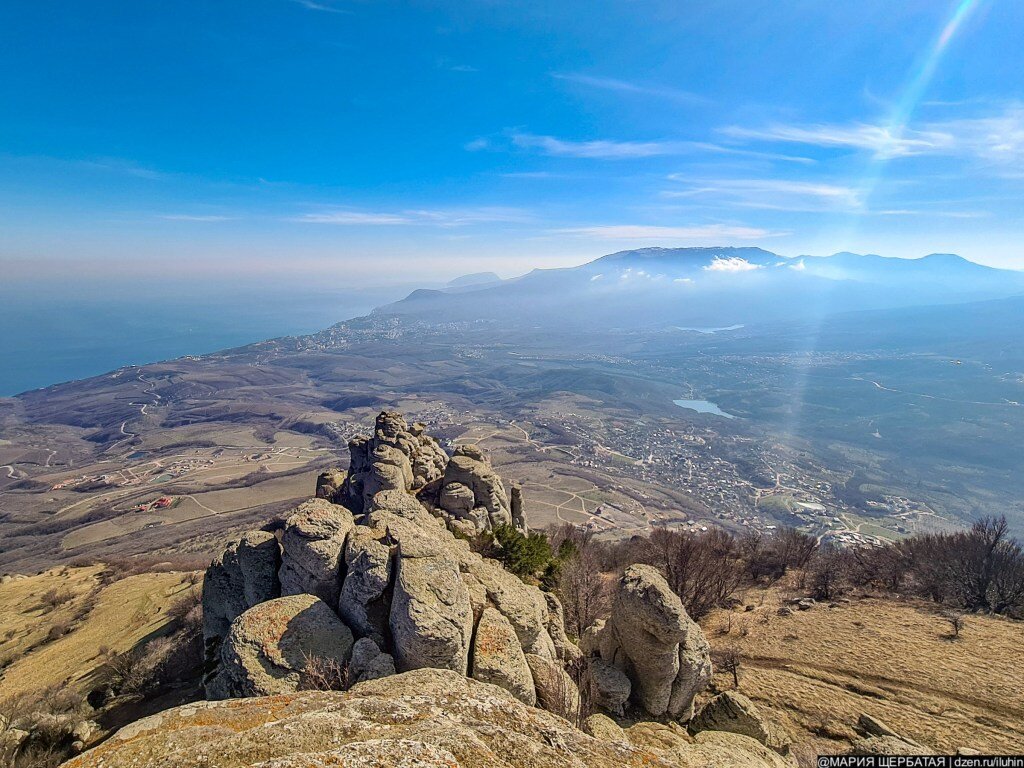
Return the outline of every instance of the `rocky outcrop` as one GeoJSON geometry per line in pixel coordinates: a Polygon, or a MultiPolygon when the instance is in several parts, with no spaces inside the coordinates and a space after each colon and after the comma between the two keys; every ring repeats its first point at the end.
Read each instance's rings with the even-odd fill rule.
{"type": "Polygon", "coordinates": [[[357,766],[438,766],[470,768],[528,766],[535,768],[661,768],[714,765],[729,768],[781,768],[781,759],[751,740],[735,735],[712,745],[686,742],[673,744],[671,749],[593,738],[552,714],[525,705],[503,689],[447,671],[426,669],[361,683],[347,692],[309,692],[273,697],[190,704],[171,709],[129,725],[102,744],[70,761],[67,768],[192,768],[197,765],[215,765],[219,768],[357,766]]]}
{"type": "MultiPolygon", "coordinates": [[[[419,534],[397,537],[396,573],[389,622],[398,670],[405,671],[427,667],[452,670],[467,675],[473,625],[473,614],[466,585],[462,582],[457,561],[446,552],[440,541],[419,534]]],[[[394,526],[389,526],[388,533],[394,533],[394,526]]]]}
{"type": "Polygon", "coordinates": [[[708,684],[711,676],[710,649],[698,625],[689,618],[681,602],[655,568],[644,565],[634,565],[627,568],[615,592],[611,616],[604,626],[592,633],[585,644],[592,648],[595,644],[602,660],[622,671],[631,680],[631,700],[655,717],[666,716],[686,720],[692,713],[693,697],[708,684]]]}
{"type": "Polygon", "coordinates": [[[788,754],[791,740],[783,728],[765,718],[749,698],[737,691],[727,691],[712,698],[689,723],[688,727],[691,734],[696,734],[703,731],[722,731],[744,735],[754,739],[770,749],[783,755],[788,754]]]}
{"type": "Polygon", "coordinates": [[[353,635],[325,602],[314,596],[305,594],[278,598],[259,604],[241,614],[232,624],[220,648],[221,663],[217,673],[206,685],[207,697],[213,699],[273,695],[297,691],[302,683],[302,675],[310,664],[330,663],[340,670],[347,664],[353,645],[353,635]]]}
{"type": "Polygon", "coordinates": [[[391,553],[390,548],[378,531],[365,526],[355,526],[346,540],[344,551],[345,575],[338,603],[338,614],[357,636],[371,638],[379,648],[387,645],[388,619],[391,606],[387,592],[391,579],[391,553]]]}
{"type": "Polygon", "coordinates": [[[629,699],[632,689],[630,680],[622,670],[596,656],[589,660],[588,669],[589,680],[593,705],[605,711],[618,716],[624,715],[626,703],[629,699]]]}
{"type": "Polygon", "coordinates": [[[354,684],[397,674],[393,657],[389,654],[383,652],[371,638],[363,637],[354,644],[348,670],[350,683],[354,684]]]}
{"type": "Polygon", "coordinates": [[[606,715],[595,713],[585,718],[581,724],[581,730],[597,739],[607,742],[628,744],[629,740],[624,731],[616,722],[606,715]]]}
{"type": "Polygon", "coordinates": [[[573,723],[577,722],[580,713],[581,699],[578,688],[561,664],[546,658],[532,654],[526,654],[526,660],[533,678],[538,705],[563,717],[573,723]]]}
{"type": "Polygon", "coordinates": [[[537,701],[534,681],[524,653],[511,623],[495,608],[485,607],[478,622],[472,648],[472,675],[474,679],[496,685],[508,691],[519,700],[532,707],[537,701]]]}
{"type": "Polygon", "coordinates": [[[281,558],[279,545],[275,534],[259,531],[245,533],[240,540],[232,543],[209,566],[204,577],[202,598],[203,632],[209,658],[213,658],[218,652],[220,642],[227,633],[232,622],[247,609],[262,602],[276,598],[281,594],[278,573],[281,558]]]}
{"type": "Polygon", "coordinates": [[[347,506],[358,514],[362,513],[376,494],[384,490],[416,491],[439,479],[444,472],[449,459],[435,439],[426,434],[424,425],[417,423],[410,426],[398,412],[383,411],[377,416],[373,436],[356,438],[349,443],[350,466],[347,478],[330,499],[347,506]]]}
{"type": "Polygon", "coordinates": [[[282,595],[313,594],[330,604],[336,606],[341,588],[341,569],[343,548],[348,534],[354,525],[352,514],[344,508],[322,499],[312,499],[296,509],[286,520],[282,540],[282,562],[279,574],[282,595]]]}
{"type": "Polygon", "coordinates": [[[466,445],[458,447],[444,470],[438,505],[453,518],[453,522],[473,532],[488,530],[501,525],[513,525],[513,519],[510,502],[501,479],[493,469],[487,456],[477,446],[466,445]]]}

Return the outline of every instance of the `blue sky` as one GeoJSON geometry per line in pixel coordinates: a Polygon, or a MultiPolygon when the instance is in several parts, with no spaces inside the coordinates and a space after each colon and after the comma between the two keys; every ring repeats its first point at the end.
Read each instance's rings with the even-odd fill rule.
{"type": "Polygon", "coordinates": [[[357,284],[444,278],[488,268],[507,276],[538,266],[570,265],[619,249],[655,245],[758,245],[788,255],[853,250],[905,257],[950,250],[980,262],[1024,268],[1024,4],[1014,0],[727,0],[675,2],[396,2],[360,0],[135,1],[17,0],[0,4],[0,257],[8,277],[133,275],[326,276],[357,284]]]}

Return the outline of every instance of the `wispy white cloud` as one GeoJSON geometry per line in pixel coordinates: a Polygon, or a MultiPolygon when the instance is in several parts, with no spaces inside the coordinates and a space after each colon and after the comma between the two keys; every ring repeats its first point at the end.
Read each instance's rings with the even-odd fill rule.
{"type": "Polygon", "coordinates": [[[341,8],[325,3],[312,0],[291,0],[294,2],[308,9],[323,12],[342,14],[352,14],[351,10],[341,8]]]}
{"type": "Polygon", "coordinates": [[[861,193],[851,186],[817,181],[778,179],[732,179],[694,180],[683,174],[671,174],[668,179],[690,185],[682,189],[665,190],[662,196],[674,198],[712,197],[726,200],[729,204],[761,209],[799,211],[844,210],[859,210],[863,208],[861,193]]]}
{"type": "Polygon", "coordinates": [[[869,123],[835,124],[774,124],[757,128],[731,126],[720,129],[721,134],[736,140],[747,142],[789,143],[810,146],[847,148],[869,152],[878,158],[886,159],[926,155],[945,155],[974,159],[990,165],[1003,175],[1024,173],[1024,103],[1008,102],[984,115],[923,122],[917,126],[901,128],[869,123]]]}
{"type": "Polygon", "coordinates": [[[560,229],[556,233],[610,240],[688,240],[711,241],[718,243],[736,239],[743,240],[755,240],[788,234],[754,227],[712,224],[692,226],[610,225],[601,225],[560,229]]]}
{"type": "Polygon", "coordinates": [[[553,136],[522,133],[513,133],[510,138],[513,146],[518,149],[537,150],[547,155],[597,159],[632,159],[681,154],[692,151],[692,146],[689,142],[669,141],[628,141],[606,140],[575,141],[561,139],[553,136]]]}
{"type": "Polygon", "coordinates": [[[716,256],[709,265],[705,265],[702,269],[705,271],[731,273],[739,273],[757,270],[762,268],[762,265],[752,263],[740,257],[724,257],[716,256]]]}
{"type": "Polygon", "coordinates": [[[902,157],[950,150],[954,143],[954,137],[946,132],[931,130],[912,130],[896,131],[886,126],[858,123],[849,125],[824,124],[802,125],[774,124],[760,128],[729,126],[721,129],[721,134],[735,139],[798,144],[823,147],[841,147],[868,151],[879,157],[902,157]]]}
{"type": "Polygon", "coordinates": [[[633,82],[609,77],[594,76],[572,72],[567,73],[553,72],[550,76],[556,79],[602,90],[647,96],[693,104],[706,103],[708,99],[698,94],[680,89],[654,84],[633,82]]]}
{"type": "Polygon", "coordinates": [[[494,206],[483,206],[472,208],[433,209],[411,209],[391,212],[369,211],[349,209],[325,209],[304,213],[289,220],[299,223],[357,226],[391,226],[430,225],[442,227],[456,227],[487,223],[526,223],[533,220],[532,214],[522,209],[494,206]]]}
{"type": "Polygon", "coordinates": [[[703,141],[677,140],[654,140],[644,141],[605,139],[585,140],[574,140],[517,131],[510,131],[499,137],[479,137],[463,145],[467,151],[500,150],[512,149],[536,152],[548,156],[608,160],[625,160],[669,156],[716,154],[758,159],[808,164],[815,163],[814,159],[771,152],[766,152],[722,145],[703,141]]]}
{"type": "Polygon", "coordinates": [[[203,222],[220,222],[232,220],[232,217],[217,215],[201,215],[179,214],[163,214],[158,217],[165,220],[174,221],[203,222]]]}

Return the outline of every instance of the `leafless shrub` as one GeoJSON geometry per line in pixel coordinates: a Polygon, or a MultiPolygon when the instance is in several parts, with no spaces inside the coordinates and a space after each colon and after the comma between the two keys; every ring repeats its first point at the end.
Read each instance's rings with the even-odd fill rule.
{"type": "Polygon", "coordinates": [[[717,667],[722,671],[732,676],[734,688],[739,688],[739,672],[741,665],[741,654],[739,649],[735,646],[728,646],[715,653],[715,659],[717,667]]]}
{"type": "Polygon", "coordinates": [[[160,685],[162,668],[171,656],[175,642],[169,637],[157,638],[142,646],[117,654],[111,654],[104,666],[109,685],[115,694],[139,694],[144,695],[157,689],[160,685]]]}
{"type": "Polygon", "coordinates": [[[71,629],[71,623],[67,619],[53,623],[50,627],[46,636],[47,642],[52,642],[70,633],[71,629]]]}
{"type": "Polygon", "coordinates": [[[301,673],[299,686],[299,690],[328,691],[344,691],[350,687],[350,676],[348,664],[339,662],[334,659],[303,653],[303,668],[301,673]]]}
{"type": "Polygon", "coordinates": [[[946,636],[950,641],[958,639],[965,625],[965,620],[963,614],[956,612],[950,612],[943,615],[943,618],[947,621],[950,626],[950,634],[946,636]]]}
{"type": "Polygon", "coordinates": [[[69,590],[64,588],[52,588],[44,592],[41,598],[41,602],[44,607],[49,610],[53,610],[62,606],[71,601],[74,597],[73,593],[69,590]]]}

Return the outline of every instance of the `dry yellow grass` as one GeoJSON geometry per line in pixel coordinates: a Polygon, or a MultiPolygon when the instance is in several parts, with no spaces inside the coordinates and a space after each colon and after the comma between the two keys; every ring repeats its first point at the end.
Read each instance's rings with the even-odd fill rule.
{"type": "MultiPolygon", "coordinates": [[[[1024,753],[1024,623],[983,616],[969,616],[959,639],[949,640],[950,626],[931,606],[873,598],[855,599],[831,609],[826,603],[785,617],[777,614],[783,595],[778,589],[748,593],[746,603],[758,606],[752,611],[719,611],[704,623],[714,648],[736,647],[743,657],[740,675],[741,690],[764,707],[771,709],[799,741],[818,754],[842,750],[860,713],[872,714],[903,734],[945,753],[963,745],[989,753],[1024,753]]],[[[720,675],[715,680],[720,689],[732,687],[732,681],[720,675]]]]}
{"type": "Polygon", "coordinates": [[[79,568],[56,568],[34,576],[14,579],[0,585],[0,659],[5,665],[0,676],[0,699],[57,684],[87,689],[89,679],[103,663],[99,649],[106,647],[115,652],[127,651],[143,638],[161,631],[167,624],[166,609],[191,589],[188,574],[179,572],[151,573],[130,576],[103,587],[100,581],[101,565],[79,568]],[[51,627],[67,625],[68,633],[48,640],[51,627]],[[56,607],[51,607],[45,598],[52,592],[49,599],[62,598],[56,607]],[[86,603],[95,599],[95,606],[85,614],[86,603]]]}

